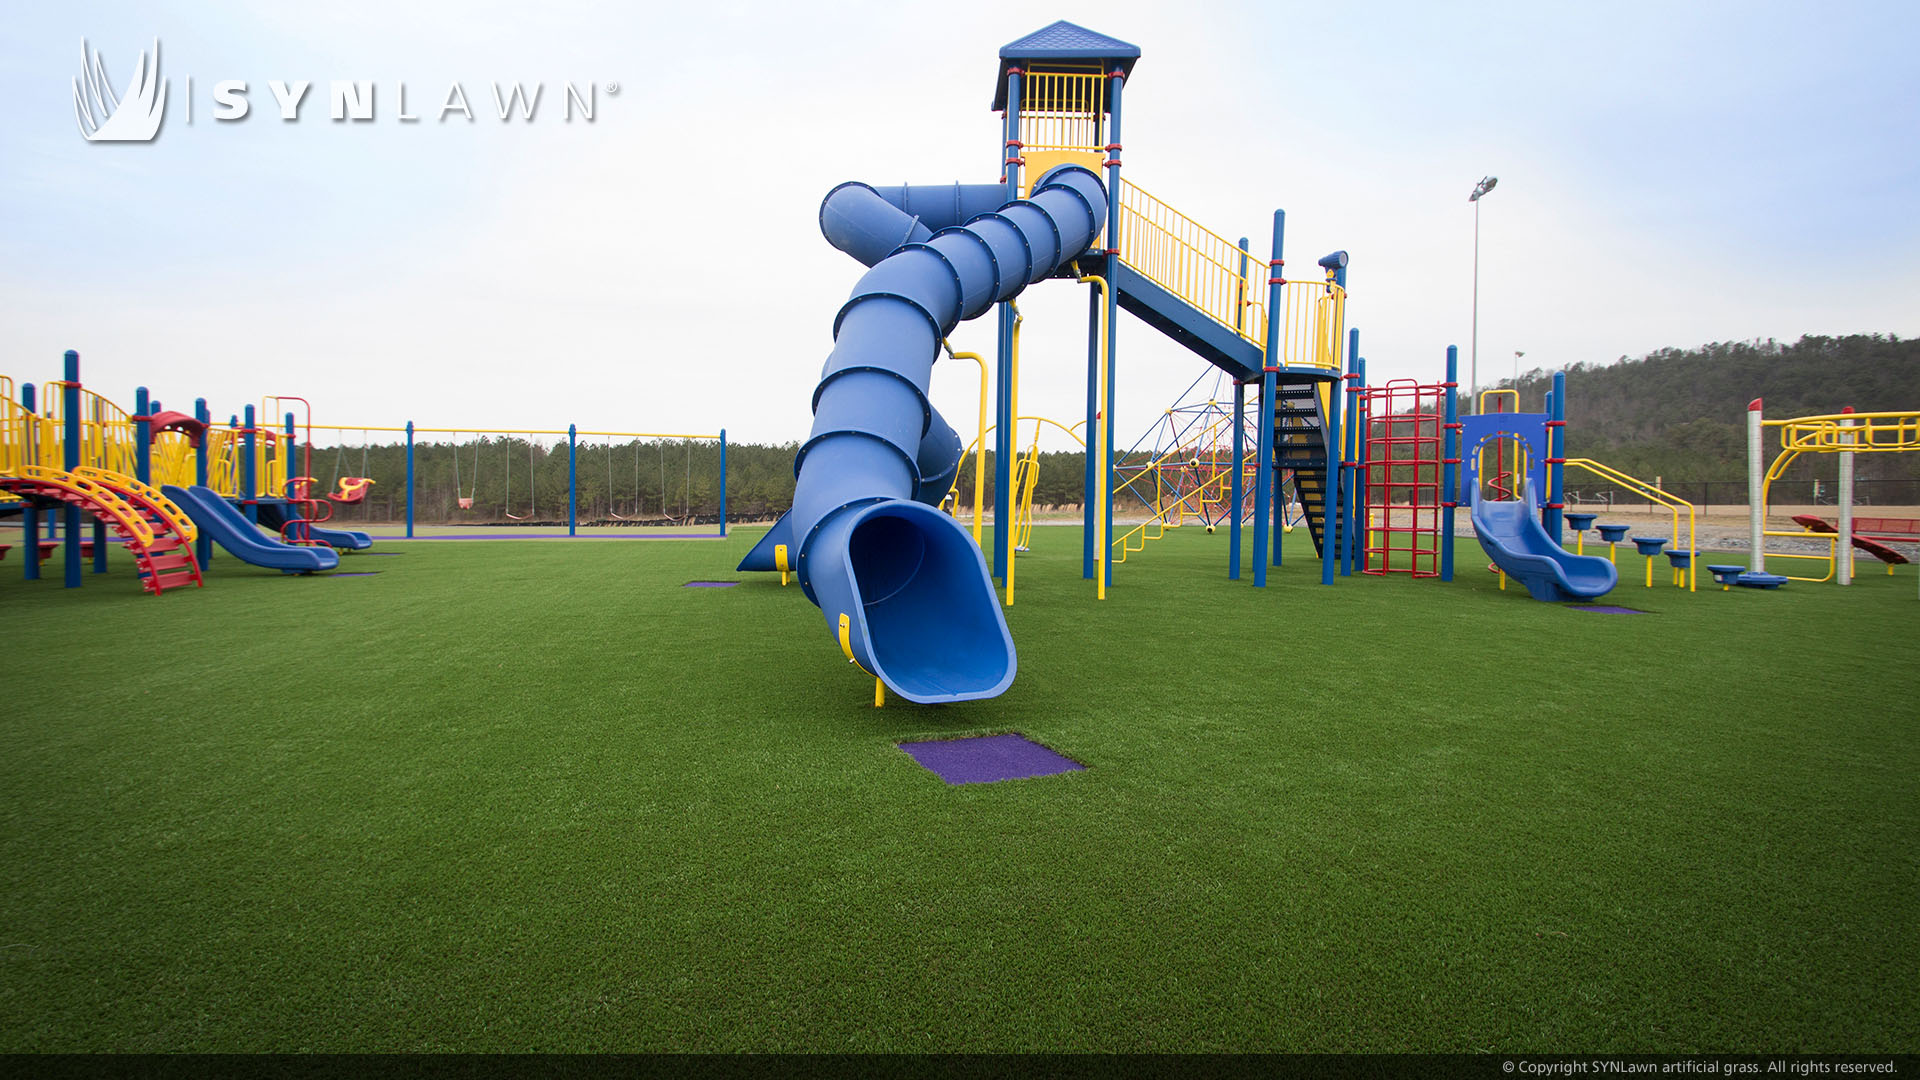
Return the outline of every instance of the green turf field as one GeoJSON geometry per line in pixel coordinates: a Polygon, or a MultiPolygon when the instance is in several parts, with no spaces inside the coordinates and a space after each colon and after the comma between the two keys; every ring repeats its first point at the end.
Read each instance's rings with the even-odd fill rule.
{"type": "Polygon", "coordinates": [[[1123,566],[1105,604],[1079,576],[1079,530],[1042,527],[1017,574],[1018,680],[1002,699],[947,707],[871,706],[871,683],[850,667],[799,589],[731,571],[755,534],[718,542],[385,543],[341,566],[375,576],[291,578],[218,558],[204,589],[142,596],[125,562],[73,592],[0,563],[6,709],[0,733],[0,1050],[1012,1050],[1909,1051],[1920,1044],[1920,733],[1920,606],[1912,572],[1774,591],[1641,589],[1638,556],[1622,554],[1623,586],[1605,600],[1649,615],[1584,614],[1497,590],[1470,540],[1453,584],[1354,578],[1323,588],[1302,532],[1264,592],[1224,578],[1226,536],[1179,529],[1123,566]],[[1083,773],[949,788],[894,747],[903,738],[1018,730],[1086,764],[1083,773]],[[682,589],[688,579],[740,579],[736,589],[682,589]]]}

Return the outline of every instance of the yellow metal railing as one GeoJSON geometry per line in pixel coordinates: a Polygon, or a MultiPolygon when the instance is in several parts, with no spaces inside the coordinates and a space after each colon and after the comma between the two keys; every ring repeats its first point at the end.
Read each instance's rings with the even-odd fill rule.
{"type": "Polygon", "coordinates": [[[188,487],[196,484],[195,448],[193,439],[183,431],[158,432],[153,438],[150,466],[154,484],[188,487]]]}
{"type": "Polygon", "coordinates": [[[1286,281],[1281,288],[1281,324],[1278,337],[1281,356],[1266,358],[1267,365],[1340,371],[1344,364],[1344,290],[1330,281],[1286,281]]]}
{"type": "MultiPolygon", "coordinates": [[[[136,454],[136,432],[131,416],[123,409],[98,394],[83,387],[79,390],[80,430],[79,464],[126,474],[134,473],[136,454]]],[[[58,381],[45,383],[46,399],[42,405],[47,424],[42,426],[43,463],[55,466],[64,463],[65,411],[65,386],[58,381]]]]}
{"type": "Polygon", "coordinates": [[[37,463],[42,441],[41,428],[47,423],[8,395],[0,399],[0,476],[18,476],[26,465],[37,463]]]}
{"type": "Polygon", "coordinates": [[[1920,451],[1920,412],[1881,412],[1877,413],[1849,413],[1802,417],[1781,421],[1764,421],[1765,425],[1780,428],[1782,451],[1794,454],[1808,452],[1905,452],[1920,451]]]}
{"type": "Polygon", "coordinates": [[[1112,545],[1115,563],[1125,563],[1128,554],[1143,551],[1148,543],[1163,536],[1169,527],[1178,527],[1177,522],[1169,524],[1171,516],[1198,513],[1203,506],[1216,505],[1223,499],[1232,471],[1229,467],[1169,504],[1163,505],[1154,516],[1113,540],[1112,545]],[[1212,497],[1207,496],[1211,489],[1212,497]]]}
{"type": "Polygon", "coordinates": [[[1121,180],[1119,242],[1123,262],[1258,347],[1265,343],[1268,266],[1244,252],[1236,243],[1208,229],[1159,198],[1128,181],[1121,180]]]}
{"type": "Polygon", "coordinates": [[[1023,76],[1019,122],[1020,137],[1025,151],[1060,150],[1082,152],[1099,152],[1104,148],[1101,136],[1101,118],[1105,111],[1106,76],[1099,73],[1049,73],[1028,73],[1023,76]]]}
{"type": "MultiPolygon", "coordinates": [[[[1656,504],[1666,507],[1670,514],[1670,544],[1679,542],[1681,513],[1685,513],[1687,544],[1683,550],[1691,553],[1687,569],[1673,568],[1674,584],[1683,584],[1690,591],[1695,591],[1699,558],[1697,547],[1697,518],[1694,504],[1674,496],[1651,484],[1590,459],[1570,458],[1564,462],[1566,467],[1583,469],[1606,481],[1624,487],[1656,504]]],[[[1651,565],[1649,560],[1648,584],[1651,585],[1651,565]]]]}
{"type": "MultiPolygon", "coordinates": [[[[1122,262],[1260,349],[1265,349],[1268,323],[1269,266],[1225,237],[1209,229],[1138,186],[1122,180],[1118,234],[1122,262]]],[[[1281,293],[1280,357],[1265,359],[1267,365],[1340,370],[1343,364],[1344,290],[1328,280],[1283,281],[1281,293]]]]}
{"type": "MultiPolygon", "coordinates": [[[[208,429],[208,486],[219,495],[238,498],[243,496],[242,485],[246,455],[245,429],[217,427],[208,429]]],[[[256,429],[253,451],[256,495],[279,495],[284,491],[288,475],[282,445],[283,436],[277,437],[268,429],[256,429]]],[[[190,457],[186,467],[192,468],[190,457]]]]}

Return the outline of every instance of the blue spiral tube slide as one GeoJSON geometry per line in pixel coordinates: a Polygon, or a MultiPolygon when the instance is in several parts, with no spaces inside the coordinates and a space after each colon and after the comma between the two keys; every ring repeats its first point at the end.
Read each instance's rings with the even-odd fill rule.
{"type": "Polygon", "coordinates": [[[822,610],[830,632],[854,661],[908,701],[934,703],[995,697],[1012,684],[1018,660],[985,560],[966,529],[936,507],[959,465],[961,441],[925,396],[940,343],[960,322],[982,314],[1080,257],[1105,226],[1106,198],[1098,177],[1082,167],[1062,166],[1035,183],[1031,198],[999,205],[1000,186],[889,189],[844,183],[829,193],[821,208],[821,226],[829,241],[869,266],[835,319],[835,343],[813,395],[814,424],[797,457],[794,507],[741,567],[768,568],[772,541],[787,544],[803,590],[822,610]]]}

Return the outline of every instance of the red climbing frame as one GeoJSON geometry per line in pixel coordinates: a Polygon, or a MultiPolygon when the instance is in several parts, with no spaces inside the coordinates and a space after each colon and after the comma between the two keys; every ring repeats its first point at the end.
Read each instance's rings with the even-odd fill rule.
{"type": "Polygon", "coordinates": [[[1363,573],[1378,575],[1404,573],[1416,578],[1439,576],[1441,484],[1445,386],[1396,379],[1382,386],[1365,388],[1361,395],[1367,438],[1365,461],[1365,536],[1363,573]]]}

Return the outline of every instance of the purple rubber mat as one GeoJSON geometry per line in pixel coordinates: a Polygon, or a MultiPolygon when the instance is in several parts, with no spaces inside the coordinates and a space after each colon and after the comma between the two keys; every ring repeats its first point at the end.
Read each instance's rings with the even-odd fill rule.
{"type": "Polygon", "coordinates": [[[1605,605],[1569,605],[1568,610],[1592,613],[1623,614],[1644,614],[1645,612],[1625,607],[1605,605]]]}
{"type": "Polygon", "coordinates": [[[550,535],[529,535],[525,533],[506,532],[502,533],[484,533],[417,535],[413,537],[376,537],[377,542],[416,540],[598,540],[621,539],[677,540],[724,539],[720,534],[673,534],[663,535],[656,533],[601,534],[582,536],[550,535]]]}
{"type": "Polygon", "coordinates": [[[948,784],[983,783],[1044,776],[1082,770],[1084,766],[1018,734],[999,735],[901,743],[897,745],[920,765],[940,776],[948,784]]]}
{"type": "Polygon", "coordinates": [[[697,580],[688,582],[682,587],[697,588],[726,588],[736,586],[739,582],[732,581],[711,581],[697,580]]]}

